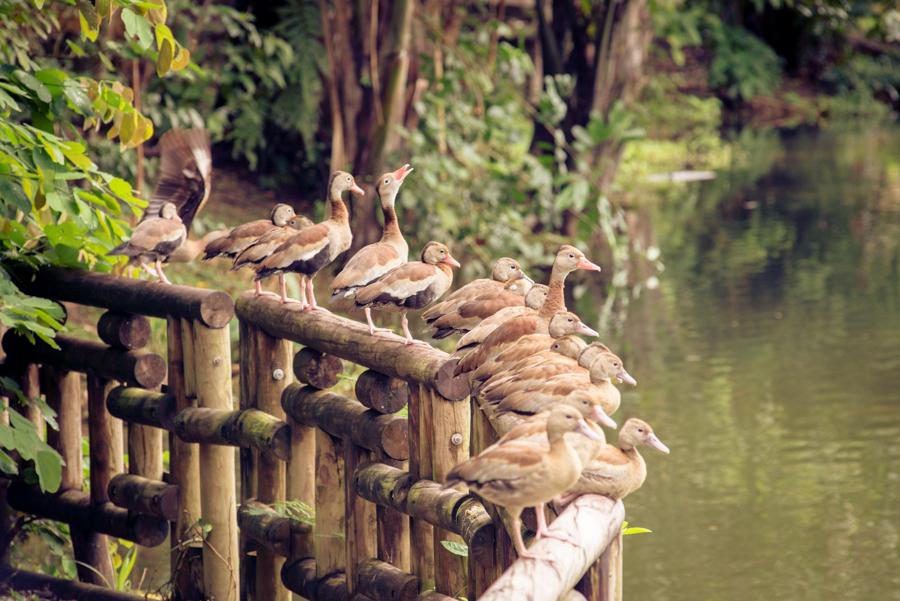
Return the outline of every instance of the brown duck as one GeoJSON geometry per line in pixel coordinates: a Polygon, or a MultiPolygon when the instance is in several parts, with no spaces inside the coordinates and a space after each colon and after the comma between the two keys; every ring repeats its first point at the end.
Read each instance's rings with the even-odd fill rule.
{"type": "Polygon", "coordinates": [[[175,250],[183,244],[187,236],[187,232],[184,224],[178,214],[176,204],[167,201],[160,206],[158,216],[142,221],[135,227],[129,240],[109,251],[108,255],[122,255],[130,257],[144,265],[147,260],[154,263],[154,269],[149,271],[156,274],[163,283],[172,284],[163,271],[162,264],[175,250]]]}
{"type": "Polygon", "coordinates": [[[524,298],[524,306],[509,306],[486,318],[461,337],[457,345],[457,350],[470,349],[479,344],[495,329],[508,320],[523,315],[536,315],[546,299],[549,290],[548,286],[541,284],[534,284],[526,294],[524,298]]]}

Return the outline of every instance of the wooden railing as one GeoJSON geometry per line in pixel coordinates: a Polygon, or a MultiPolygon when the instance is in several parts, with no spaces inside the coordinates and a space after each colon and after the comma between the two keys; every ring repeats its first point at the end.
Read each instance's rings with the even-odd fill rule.
{"type": "MultiPolygon", "coordinates": [[[[49,496],[19,482],[11,483],[7,500],[18,510],[71,523],[75,558],[105,575],[111,570],[103,534],[126,538],[147,546],[162,543],[168,522],[172,524],[172,580],[177,598],[250,599],[288,601],[291,590],[310,600],[501,599],[557,600],[574,587],[589,599],[621,600],[621,505],[603,497],[583,496],[563,511],[553,525],[567,532],[575,544],[547,538],[535,544],[540,552],[558,558],[553,562],[516,559],[497,509],[475,497],[441,485],[453,465],[493,443],[506,425],[492,424],[469,402],[467,382],[454,376],[449,355],[431,347],[372,337],[363,325],[325,312],[305,313],[266,297],[241,296],[234,307],[223,293],[54,269],[19,284],[28,293],[112,310],[98,324],[105,344],[60,337],[61,350],[31,345],[10,332],[5,335],[6,367],[24,378],[40,363],[43,377],[40,390],[59,415],[60,430],[48,439],[67,461],[61,492],[49,496]],[[83,395],[77,372],[86,373],[91,455],[91,494],[82,493],[80,413],[83,395]],[[240,334],[240,406],[233,406],[228,325],[236,309],[240,334]],[[167,357],[137,350],[149,330],[144,315],[167,319],[167,357]],[[345,360],[363,366],[352,397],[335,391],[345,360]],[[277,510],[283,501],[301,501],[313,509],[312,526],[277,510]],[[129,472],[122,465],[122,420],[128,424],[129,472]],[[169,474],[162,474],[162,434],[169,432],[169,474]],[[232,447],[240,448],[239,472],[232,447]],[[467,548],[466,558],[450,551],[467,548]]],[[[21,587],[43,577],[29,573],[16,575],[21,587]]],[[[86,582],[100,583],[95,573],[86,568],[78,574],[86,582]]]]}

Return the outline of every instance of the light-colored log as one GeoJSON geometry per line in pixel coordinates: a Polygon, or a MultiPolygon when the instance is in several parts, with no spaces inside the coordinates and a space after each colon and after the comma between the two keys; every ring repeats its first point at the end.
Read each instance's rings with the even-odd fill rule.
{"type": "Polygon", "coordinates": [[[408,346],[399,341],[372,337],[365,325],[330,313],[320,312],[302,312],[273,300],[248,293],[238,298],[236,306],[238,316],[260,327],[274,337],[286,338],[313,348],[321,352],[354,362],[393,377],[434,385],[446,398],[461,399],[468,395],[468,387],[462,390],[457,383],[438,377],[438,372],[449,357],[446,353],[430,347],[408,346]]]}
{"type": "MultiPolygon", "coordinates": [[[[406,572],[411,572],[410,520],[406,514],[392,507],[376,503],[377,543],[377,558],[406,572]]],[[[395,461],[382,454],[373,452],[372,456],[378,462],[383,463],[404,471],[408,471],[408,463],[395,461]]]]}
{"type": "MultiPolygon", "coordinates": [[[[236,506],[235,465],[235,452],[231,448],[208,444],[200,445],[201,512],[204,520],[212,526],[203,548],[204,594],[218,601],[238,601],[238,572],[239,566],[236,506]]],[[[233,410],[231,375],[230,339],[228,329],[210,329],[196,322],[192,327],[194,364],[194,383],[199,405],[201,409],[233,410]]]]}
{"type": "MultiPolygon", "coordinates": [[[[171,431],[169,435],[170,461],[169,468],[171,483],[178,486],[178,516],[172,526],[170,566],[175,593],[183,599],[193,599],[202,598],[202,552],[194,546],[187,546],[190,530],[200,517],[200,497],[199,452],[198,445],[182,441],[171,431]]],[[[193,394],[193,358],[191,328],[190,322],[176,318],[168,318],[167,323],[168,390],[173,399],[172,412],[164,412],[171,417],[175,412],[196,406],[196,398],[193,394]]]]}
{"type": "Polygon", "coordinates": [[[344,482],[345,534],[346,561],[345,570],[348,588],[351,595],[358,590],[357,575],[357,564],[363,560],[376,557],[376,523],[375,506],[358,495],[353,476],[359,466],[368,461],[368,455],[364,449],[348,441],[344,441],[343,448],[345,476],[344,482]]]}
{"type": "MultiPolygon", "coordinates": [[[[409,472],[413,480],[431,479],[432,471],[430,448],[431,416],[430,403],[422,402],[419,384],[410,383],[409,411],[409,472]]],[[[410,527],[411,547],[416,550],[412,557],[412,573],[418,577],[423,588],[434,587],[434,550],[433,546],[434,530],[432,525],[421,519],[412,519],[410,527]]]]}
{"type": "Polygon", "coordinates": [[[480,601],[506,601],[513,599],[524,601],[555,601],[574,586],[591,564],[597,560],[612,541],[618,537],[624,517],[624,507],[620,501],[614,502],[606,497],[595,495],[583,495],[570,504],[551,525],[551,530],[562,533],[574,541],[574,543],[545,538],[529,547],[538,554],[555,558],[552,563],[545,560],[519,559],[480,597],[480,601]]]}
{"type": "Polygon", "coordinates": [[[365,449],[382,452],[394,459],[405,460],[408,454],[408,419],[397,415],[384,415],[366,408],[357,401],[340,395],[295,383],[289,386],[282,396],[282,404],[286,413],[302,424],[319,427],[334,436],[344,438],[365,449]]]}
{"type": "MultiPolygon", "coordinates": [[[[108,487],[116,466],[115,450],[121,453],[121,438],[117,450],[115,436],[121,436],[121,429],[114,430],[112,422],[115,418],[109,415],[105,406],[106,393],[111,387],[109,382],[89,372],[86,379],[87,383],[90,498],[91,504],[96,507],[109,502],[108,487]]],[[[90,564],[104,576],[114,574],[106,536],[96,535],[97,551],[92,559],[98,564],[90,564]]]]}
{"type": "MultiPolygon", "coordinates": [[[[293,354],[292,343],[287,340],[273,338],[257,328],[248,328],[256,358],[253,369],[255,400],[257,409],[281,421],[285,417],[281,405],[281,393],[291,382],[290,371],[293,354]]],[[[270,504],[286,500],[286,479],[285,462],[290,451],[290,428],[285,424],[283,441],[284,455],[277,456],[269,452],[259,452],[257,470],[257,498],[262,503],[270,504]]],[[[266,599],[272,601],[290,601],[290,591],[281,584],[280,574],[285,558],[266,547],[260,547],[257,552],[255,594],[257,599],[266,599]]]]}
{"type": "Polygon", "coordinates": [[[316,576],[320,579],[336,571],[342,571],[346,563],[346,551],[344,542],[345,530],[344,493],[344,482],[345,474],[342,444],[348,444],[326,432],[316,428],[316,469],[315,542],[316,576]]]}
{"type": "MultiPolygon", "coordinates": [[[[239,597],[241,601],[246,601],[254,597],[256,581],[255,575],[257,542],[248,536],[247,529],[243,527],[241,520],[241,510],[247,501],[257,497],[257,480],[258,450],[250,447],[239,447],[240,500],[241,506],[238,511],[239,525],[240,583],[239,597]]],[[[256,340],[252,333],[254,329],[245,320],[239,320],[239,406],[242,411],[255,407],[255,397],[253,391],[256,384],[257,354],[255,346],[256,340]]]]}

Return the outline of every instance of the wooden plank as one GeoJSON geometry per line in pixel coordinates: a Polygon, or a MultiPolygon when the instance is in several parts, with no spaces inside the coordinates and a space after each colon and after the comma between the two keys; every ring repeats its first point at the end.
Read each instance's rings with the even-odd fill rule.
{"type": "Polygon", "coordinates": [[[347,441],[343,441],[343,449],[345,476],[344,481],[345,537],[346,557],[345,572],[348,588],[351,595],[358,590],[358,563],[376,557],[376,515],[375,506],[358,495],[353,476],[357,468],[368,460],[368,454],[366,450],[347,441]]]}
{"type": "Polygon", "coordinates": [[[344,483],[345,473],[342,441],[321,430],[316,429],[316,468],[315,491],[316,495],[314,540],[316,563],[316,575],[319,579],[338,571],[342,571],[346,563],[346,550],[344,541],[346,516],[344,510],[344,483]]]}
{"type": "MultiPolygon", "coordinates": [[[[238,571],[239,567],[236,510],[235,451],[228,447],[206,444],[200,446],[201,516],[212,527],[204,543],[203,553],[204,594],[218,601],[238,601],[238,571]]],[[[194,365],[194,380],[199,406],[206,409],[229,410],[233,409],[231,374],[231,359],[229,329],[210,329],[196,322],[192,326],[194,365]]]]}
{"type": "MultiPolygon", "coordinates": [[[[248,328],[252,341],[251,345],[255,351],[254,369],[255,385],[255,406],[259,409],[283,421],[284,415],[281,405],[281,393],[291,381],[292,343],[286,340],[273,338],[257,328],[248,328]]],[[[257,552],[255,598],[276,601],[290,601],[290,591],[281,584],[280,574],[285,559],[267,547],[259,547],[257,552]]],[[[257,500],[269,505],[286,499],[286,474],[284,461],[270,453],[260,452],[258,456],[257,475],[257,500]]]]}
{"type": "MultiPolygon", "coordinates": [[[[178,486],[178,517],[172,525],[170,566],[176,599],[202,599],[202,574],[201,555],[196,548],[183,546],[190,536],[190,529],[200,517],[199,449],[197,444],[182,441],[173,433],[169,433],[170,462],[169,470],[171,483],[178,486]]],[[[190,330],[190,323],[176,318],[169,318],[167,324],[168,392],[174,399],[174,411],[196,406],[196,398],[193,393],[193,342],[190,330]]]]}

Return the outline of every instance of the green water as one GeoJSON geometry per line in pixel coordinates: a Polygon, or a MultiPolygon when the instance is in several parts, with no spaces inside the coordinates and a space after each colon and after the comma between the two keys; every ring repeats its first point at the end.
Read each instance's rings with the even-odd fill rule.
{"type": "Polygon", "coordinates": [[[666,266],[657,286],[629,304],[622,325],[608,336],[619,348],[640,385],[625,396],[617,420],[641,415],[673,450],[671,456],[645,451],[650,473],[645,486],[626,500],[627,520],[655,531],[625,539],[625,596],[629,601],[900,600],[900,153],[900,130],[771,134],[745,143],[733,172],[721,174],[717,181],[668,187],[660,199],[638,215],[647,241],[658,246],[666,266]]]}

